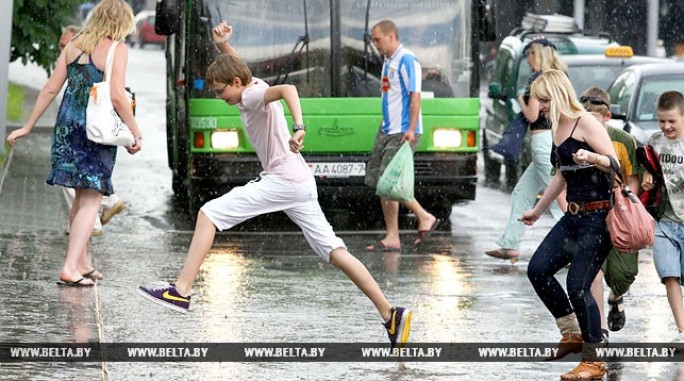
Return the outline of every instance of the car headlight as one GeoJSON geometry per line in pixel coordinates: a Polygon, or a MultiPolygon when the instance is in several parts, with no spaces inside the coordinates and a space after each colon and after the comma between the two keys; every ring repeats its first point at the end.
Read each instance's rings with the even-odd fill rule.
{"type": "Polygon", "coordinates": [[[461,146],[462,142],[462,135],[460,130],[456,129],[437,129],[433,131],[433,140],[435,148],[457,148],[461,146]]]}
{"type": "Polygon", "coordinates": [[[229,131],[218,131],[212,132],[211,137],[211,142],[212,148],[217,149],[235,149],[239,147],[239,136],[237,130],[231,130],[229,131]]]}

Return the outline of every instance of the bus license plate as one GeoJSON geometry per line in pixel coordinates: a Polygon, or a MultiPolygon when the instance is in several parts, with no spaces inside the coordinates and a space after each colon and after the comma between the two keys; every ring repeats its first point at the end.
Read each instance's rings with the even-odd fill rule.
{"type": "Polygon", "coordinates": [[[311,169],[315,177],[334,177],[343,178],[355,176],[365,176],[366,172],[366,163],[362,162],[349,163],[331,162],[325,163],[311,163],[311,169]]]}

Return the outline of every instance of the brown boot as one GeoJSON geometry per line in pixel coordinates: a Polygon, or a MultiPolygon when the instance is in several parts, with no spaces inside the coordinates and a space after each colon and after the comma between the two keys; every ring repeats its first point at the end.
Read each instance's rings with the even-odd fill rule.
{"type": "Polygon", "coordinates": [[[555,356],[547,357],[545,361],[551,361],[560,359],[566,356],[571,353],[579,353],[582,351],[583,341],[581,333],[567,333],[562,335],[562,337],[557,347],[557,351],[555,356]]]}
{"type": "Polygon", "coordinates": [[[606,374],[606,370],[605,366],[603,362],[592,362],[583,360],[577,367],[570,371],[561,375],[560,378],[562,380],[602,380],[606,374]]]}

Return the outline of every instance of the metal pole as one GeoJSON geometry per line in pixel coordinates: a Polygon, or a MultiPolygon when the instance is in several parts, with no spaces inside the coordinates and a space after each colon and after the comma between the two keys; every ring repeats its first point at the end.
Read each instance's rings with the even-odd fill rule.
{"type": "Polygon", "coordinates": [[[574,17],[580,30],[584,30],[585,16],[585,0],[575,0],[574,3],[574,17]]]}
{"type": "Polygon", "coordinates": [[[647,39],[646,43],[647,47],[647,56],[656,56],[657,52],[658,27],[659,11],[659,0],[647,0],[648,7],[647,16],[647,39]]]}
{"type": "Polygon", "coordinates": [[[341,75],[340,71],[342,67],[341,48],[342,48],[341,37],[341,15],[340,17],[341,4],[341,0],[330,0],[330,9],[331,21],[330,25],[331,29],[331,92],[330,96],[335,97],[341,96],[341,75]]]}
{"type": "MultiPolygon", "coordinates": [[[[13,4],[13,0],[0,0],[4,11],[0,13],[0,94],[8,94],[8,74],[10,51],[12,26],[13,4]]],[[[0,97],[0,153],[4,152],[4,143],[6,135],[7,115],[7,96],[0,97]]]]}

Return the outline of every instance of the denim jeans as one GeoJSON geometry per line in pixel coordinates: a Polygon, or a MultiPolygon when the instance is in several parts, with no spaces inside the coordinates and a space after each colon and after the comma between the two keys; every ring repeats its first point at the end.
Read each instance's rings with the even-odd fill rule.
{"type": "Polygon", "coordinates": [[[575,312],[581,329],[584,343],[597,343],[601,341],[601,325],[598,307],[590,292],[591,284],[612,247],[609,233],[606,227],[605,218],[608,211],[599,211],[594,213],[573,215],[567,212],[551,230],[534,253],[528,267],[528,276],[537,294],[555,318],[563,317],[575,312]],[[570,262],[567,278],[567,295],[555,277],[556,273],[565,267],[570,262]]]}

